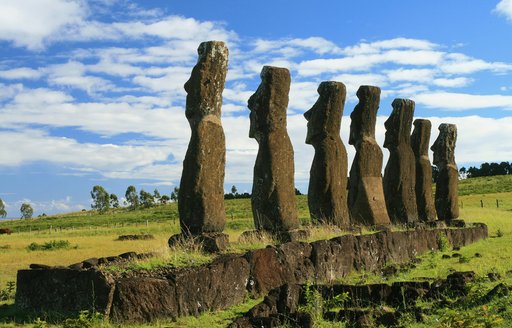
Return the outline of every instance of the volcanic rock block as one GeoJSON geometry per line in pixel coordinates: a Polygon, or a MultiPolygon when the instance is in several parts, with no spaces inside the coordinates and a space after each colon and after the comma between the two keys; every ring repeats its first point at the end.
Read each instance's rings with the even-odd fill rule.
{"type": "Polygon", "coordinates": [[[183,170],[181,179],[178,205],[182,232],[196,235],[207,232],[222,232],[225,225],[224,190],[225,154],[225,137],[221,122],[221,115],[222,95],[227,71],[228,57],[228,50],[223,42],[210,41],[201,43],[198,49],[199,60],[192,70],[191,76],[184,86],[187,93],[185,113],[192,131],[191,137],[183,164],[183,170]]]}
{"type": "Polygon", "coordinates": [[[454,155],[457,136],[457,130],[456,125],[443,123],[439,127],[440,134],[430,149],[434,152],[434,157],[433,161],[439,170],[436,186],[435,201],[435,205],[438,218],[442,220],[448,221],[459,218],[458,195],[458,169],[456,164],[454,155]]]}
{"type": "Polygon", "coordinates": [[[151,322],[161,318],[177,318],[178,314],[178,306],[176,302],[176,293],[174,285],[169,283],[168,279],[160,279],[145,277],[134,277],[123,279],[117,281],[113,297],[112,307],[110,316],[114,321],[135,322],[151,322]]]}
{"type": "Polygon", "coordinates": [[[315,154],[310,172],[310,179],[308,191],[308,203],[311,217],[314,222],[331,224],[343,227],[350,225],[349,218],[347,192],[347,169],[348,165],[346,149],[341,140],[340,135],[341,122],[346,96],[346,90],[345,85],[339,82],[330,81],[321,83],[317,90],[320,96],[312,108],[303,114],[308,122],[308,128],[306,143],[312,145],[315,149],[315,154]]]}
{"type": "Polygon", "coordinates": [[[42,268],[30,270],[19,270],[17,276],[16,304],[17,308],[31,311],[48,312],[56,312],[60,314],[76,313],[83,310],[95,311],[107,315],[110,309],[114,287],[113,283],[106,275],[99,271],[95,270],[89,270],[83,271],[64,268],[42,268]]]}
{"type": "Polygon", "coordinates": [[[268,66],[264,66],[260,75],[262,80],[256,92],[249,98],[248,105],[250,112],[250,128],[249,137],[254,138],[260,144],[254,168],[253,186],[251,202],[255,226],[257,230],[278,231],[285,231],[297,228],[299,224],[296,208],[294,177],[294,155],[292,145],[286,130],[286,112],[288,104],[288,95],[290,87],[290,74],[288,69],[268,66]]]}
{"type": "Polygon", "coordinates": [[[431,121],[424,119],[416,119],[414,122],[414,129],[411,138],[411,145],[416,161],[416,183],[415,187],[416,193],[416,201],[419,220],[425,222],[431,222],[436,220],[436,213],[432,193],[432,167],[428,155],[428,150],[431,131],[431,121]]]}
{"type": "Polygon", "coordinates": [[[351,114],[350,137],[348,142],[356,148],[356,154],[350,171],[349,186],[349,209],[352,223],[367,225],[383,225],[390,224],[389,218],[385,203],[381,172],[382,168],[383,154],[375,139],[375,131],[376,117],[380,99],[380,88],[372,86],[362,86],[357,90],[358,103],[351,114]]]}
{"type": "Polygon", "coordinates": [[[386,166],[383,180],[384,192],[388,214],[392,223],[397,224],[403,224],[412,223],[418,220],[418,216],[415,187],[416,171],[415,158],[410,143],[410,135],[414,111],[414,101],[406,99],[395,99],[392,104],[393,110],[390,116],[385,123],[386,131],[384,145],[390,152],[389,160],[386,166]]]}

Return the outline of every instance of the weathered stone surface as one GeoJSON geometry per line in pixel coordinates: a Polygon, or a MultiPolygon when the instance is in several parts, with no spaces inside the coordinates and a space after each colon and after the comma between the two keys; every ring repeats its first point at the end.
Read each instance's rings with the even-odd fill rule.
{"type": "Polygon", "coordinates": [[[429,143],[431,132],[431,121],[424,119],[416,119],[414,122],[414,129],[411,138],[411,145],[416,161],[416,183],[415,187],[416,195],[416,200],[419,220],[426,222],[431,222],[436,220],[436,214],[432,192],[432,168],[428,153],[429,147],[429,143]]]}
{"type": "Polygon", "coordinates": [[[274,288],[295,280],[295,276],[283,257],[281,252],[273,246],[269,246],[266,248],[248,252],[244,255],[250,266],[250,277],[248,283],[247,288],[251,295],[256,296],[264,295],[274,288]]]}
{"type": "Polygon", "coordinates": [[[192,131],[190,140],[183,164],[183,170],[180,185],[179,200],[178,204],[181,228],[183,233],[200,234],[206,232],[222,232],[225,225],[224,190],[225,156],[225,137],[221,122],[222,95],[227,71],[228,57],[228,50],[223,42],[211,41],[201,43],[198,49],[199,60],[192,70],[190,79],[184,84],[187,95],[185,113],[192,131]]]}
{"type": "Polygon", "coordinates": [[[286,130],[286,112],[288,104],[288,95],[290,87],[290,74],[288,69],[268,66],[264,66],[260,75],[262,81],[257,90],[249,99],[248,104],[250,111],[250,128],[249,137],[256,139],[259,144],[259,148],[254,168],[253,184],[251,202],[255,226],[258,230],[279,231],[295,229],[299,226],[296,205],[294,179],[294,155],[292,145],[286,130]]]}
{"type": "Polygon", "coordinates": [[[216,310],[234,305],[242,302],[247,293],[246,288],[247,282],[249,278],[249,265],[245,258],[238,256],[227,256],[219,259],[213,263],[203,267],[185,269],[168,276],[176,291],[177,302],[180,316],[189,315],[197,315],[205,311],[216,310]]]}
{"type": "Polygon", "coordinates": [[[80,271],[68,269],[58,269],[54,268],[50,269],[24,270],[19,270],[17,275],[16,294],[15,300],[17,308],[40,312],[74,313],[84,310],[96,311],[108,315],[109,313],[112,300],[113,284],[103,273],[94,270],[80,271]]]}
{"type": "Polygon", "coordinates": [[[322,240],[311,243],[312,249],[311,260],[315,268],[315,275],[316,281],[323,282],[331,282],[341,277],[348,275],[353,269],[355,256],[354,247],[355,237],[352,235],[344,235],[346,236],[337,237],[330,240],[322,240]]]}
{"type": "Polygon", "coordinates": [[[285,265],[289,268],[289,272],[296,278],[292,281],[288,281],[287,283],[304,283],[313,277],[315,273],[315,268],[311,260],[312,248],[311,244],[303,242],[289,242],[278,246],[278,251],[283,257],[285,265]]]}
{"type": "Polygon", "coordinates": [[[388,149],[390,153],[389,159],[386,166],[383,180],[384,192],[388,214],[392,223],[397,224],[406,224],[418,221],[418,213],[416,201],[415,183],[416,177],[416,167],[414,154],[410,144],[411,127],[414,114],[414,101],[407,99],[395,99],[392,104],[393,110],[390,116],[385,123],[386,132],[385,136],[384,147],[388,149]]]}
{"type": "Polygon", "coordinates": [[[178,315],[178,306],[176,302],[175,286],[166,279],[159,279],[143,277],[136,277],[134,278],[122,279],[116,282],[112,305],[111,317],[114,321],[133,322],[150,322],[160,318],[170,318],[175,319],[178,315]]]}
{"type": "Polygon", "coordinates": [[[321,83],[318,88],[319,97],[313,107],[304,114],[308,124],[306,143],[312,145],[316,151],[311,168],[308,192],[308,202],[310,214],[313,222],[331,224],[343,227],[350,226],[349,218],[347,192],[347,174],[348,162],[346,149],[340,138],[341,121],[346,97],[346,89],[344,83],[330,81],[321,83]]]}
{"type": "Polygon", "coordinates": [[[204,233],[197,235],[193,235],[186,233],[182,233],[173,235],[169,238],[168,243],[169,247],[173,248],[185,244],[194,243],[200,246],[203,251],[209,253],[217,253],[226,250],[229,246],[229,235],[222,233],[204,233]]]}
{"type": "Polygon", "coordinates": [[[360,100],[351,114],[350,137],[348,142],[356,148],[356,154],[350,171],[349,186],[349,209],[351,216],[351,222],[356,224],[373,225],[383,225],[390,224],[390,220],[387,212],[384,195],[381,172],[382,168],[383,156],[382,152],[375,139],[375,128],[377,111],[379,106],[380,98],[380,88],[372,86],[361,86],[357,92],[357,96],[360,100]]]}
{"type": "Polygon", "coordinates": [[[434,152],[434,156],[433,162],[437,167],[439,171],[436,186],[435,201],[435,205],[438,218],[442,220],[448,221],[459,218],[458,195],[458,169],[455,160],[455,148],[457,136],[457,130],[456,125],[443,123],[439,127],[439,136],[430,149],[434,152]]]}

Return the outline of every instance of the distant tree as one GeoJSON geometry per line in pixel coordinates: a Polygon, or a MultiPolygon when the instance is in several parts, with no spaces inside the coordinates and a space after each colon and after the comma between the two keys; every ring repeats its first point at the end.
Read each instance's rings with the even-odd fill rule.
{"type": "Polygon", "coordinates": [[[5,209],[5,205],[2,199],[0,199],[0,217],[1,217],[5,218],[7,215],[7,213],[5,209]]]}
{"type": "Polygon", "coordinates": [[[119,201],[117,195],[113,194],[110,194],[110,206],[113,208],[119,208],[119,201]]]}
{"type": "Polygon", "coordinates": [[[158,190],[159,189],[155,189],[153,193],[153,196],[155,204],[159,204],[161,200],[161,196],[158,190]]]}
{"type": "Polygon", "coordinates": [[[468,176],[467,169],[465,167],[461,167],[459,170],[459,179],[466,179],[468,176]]]}
{"type": "Polygon", "coordinates": [[[91,197],[93,201],[92,205],[91,203],[91,208],[95,209],[102,213],[108,210],[110,206],[110,196],[109,194],[102,186],[96,185],[91,192],[91,197]]]}
{"type": "Polygon", "coordinates": [[[231,193],[234,195],[238,194],[237,193],[237,189],[235,185],[234,184],[231,188],[231,193]]]}
{"type": "Polygon", "coordinates": [[[175,202],[178,202],[179,194],[179,187],[175,187],[171,194],[170,199],[175,202]]]}
{"type": "Polygon", "coordinates": [[[499,165],[503,173],[501,174],[512,174],[511,165],[509,162],[501,162],[499,165]]]}
{"type": "Polygon", "coordinates": [[[33,210],[30,204],[28,203],[23,203],[20,208],[21,216],[22,219],[28,219],[32,218],[33,212],[33,210]]]}
{"type": "Polygon", "coordinates": [[[163,194],[160,198],[160,202],[163,204],[165,204],[169,203],[170,199],[170,197],[169,196],[164,194],[164,196],[163,194]]]}
{"type": "Polygon", "coordinates": [[[125,195],[126,200],[129,206],[132,210],[137,208],[139,205],[139,200],[136,189],[133,185],[130,185],[127,189],[125,195]]]}
{"type": "Polygon", "coordinates": [[[299,189],[295,188],[295,195],[302,195],[302,194],[299,189]]]}
{"type": "Polygon", "coordinates": [[[139,201],[141,206],[147,208],[154,206],[154,198],[152,194],[148,192],[147,192],[142,189],[139,194],[139,201]]]}

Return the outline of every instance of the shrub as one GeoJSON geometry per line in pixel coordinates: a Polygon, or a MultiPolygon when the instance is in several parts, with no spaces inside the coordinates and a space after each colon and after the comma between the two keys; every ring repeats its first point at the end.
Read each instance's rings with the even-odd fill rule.
{"type": "MultiPolygon", "coordinates": [[[[66,240],[51,240],[53,241],[46,242],[42,244],[36,243],[34,242],[27,246],[27,250],[32,251],[37,251],[39,250],[44,251],[48,251],[60,249],[67,249],[71,247],[70,242],[66,240]]],[[[77,248],[77,246],[74,247],[77,248]]]]}
{"type": "Polygon", "coordinates": [[[439,234],[437,240],[438,247],[439,251],[443,251],[441,252],[448,251],[450,248],[450,243],[446,235],[443,234],[439,234]]]}

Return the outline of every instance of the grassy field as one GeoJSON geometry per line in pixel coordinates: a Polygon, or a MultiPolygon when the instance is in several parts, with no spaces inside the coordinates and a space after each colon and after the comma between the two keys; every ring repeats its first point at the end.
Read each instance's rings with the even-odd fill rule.
{"type": "MultiPolygon", "coordinates": [[[[177,209],[176,203],[153,208],[133,211],[121,209],[100,215],[91,211],[74,213],[27,220],[0,221],[0,228],[7,227],[16,232],[11,235],[0,235],[0,291],[11,281],[15,281],[17,269],[27,268],[30,263],[39,263],[51,265],[68,265],[88,258],[115,255],[129,251],[143,252],[156,251],[171,257],[166,241],[171,235],[179,232],[177,209]],[[27,248],[32,243],[43,244],[55,240],[64,240],[69,242],[70,248],[48,251],[32,251],[27,248]],[[116,241],[118,235],[148,233],[155,235],[154,240],[126,241],[116,241]]],[[[442,252],[424,255],[421,262],[416,268],[400,273],[390,280],[408,280],[422,277],[441,278],[455,270],[474,270],[479,277],[483,277],[492,272],[500,275],[502,282],[512,285],[512,180],[510,176],[500,177],[468,179],[460,182],[461,217],[469,222],[482,222],[488,225],[491,238],[460,249],[464,262],[457,258],[441,259],[442,252]],[[476,257],[476,252],[483,256],[476,257]]],[[[246,199],[226,201],[227,224],[226,230],[235,246],[231,251],[239,252],[264,245],[237,245],[236,241],[242,231],[253,229],[250,201],[246,199]]],[[[256,301],[252,301],[228,311],[204,315],[199,318],[184,318],[171,325],[174,327],[223,327],[236,313],[243,312],[256,301]]],[[[360,273],[349,276],[343,280],[355,282],[387,281],[391,279],[375,275],[360,273]]],[[[298,196],[299,217],[304,224],[308,224],[309,218],[306,196],[298,196]]],[[[313,239],[333,237],[334,233],[319,228],[313,235],[313,239]]],[[[491,288],[491,284],[484,285],[483,290],[491,288]]],[[[170,323],[157,323],[168,327],[170,323]]],[[[444,254],[453,254],[448,249],[444,254]]]]}

